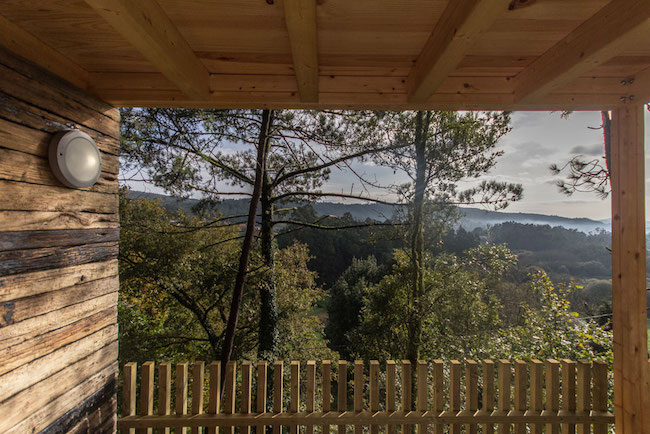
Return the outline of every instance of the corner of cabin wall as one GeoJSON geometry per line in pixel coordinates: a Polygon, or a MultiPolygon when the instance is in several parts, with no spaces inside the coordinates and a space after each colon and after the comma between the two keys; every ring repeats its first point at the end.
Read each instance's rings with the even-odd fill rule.
{"type": "Polygon", "coordinates": [[[118,197],[119,111],[43,70],[0,48],[0,409],[0,433],[45,432],[74,432],[111,433],[116,431],[118,265],[117,260],[119,234],[118,197]],[[69,128],[77,128],[89,134],[97,143],[102,153],[102,175],[92,188],[79,190],[65,187],[55,179],[48,165],[47,150],[52,133],[69,128]]]}

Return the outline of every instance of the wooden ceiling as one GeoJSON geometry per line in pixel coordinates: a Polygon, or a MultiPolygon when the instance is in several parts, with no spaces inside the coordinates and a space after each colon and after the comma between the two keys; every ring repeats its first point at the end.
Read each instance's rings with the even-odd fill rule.
{"type": "Polygon", "coordinates": [[[625,100],[650,101],[650,0],[419,0],[3,0],[0,4],[0,44],[112,104],[120,106],[248,108],[291,108],[450,109],[584,110],[610,108],[625,100]]]}

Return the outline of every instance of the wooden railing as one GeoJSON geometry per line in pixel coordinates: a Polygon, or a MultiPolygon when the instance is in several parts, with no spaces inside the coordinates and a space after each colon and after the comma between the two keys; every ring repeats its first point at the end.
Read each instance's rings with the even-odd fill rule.
{"type": "Polygon", "coordinates": [[[413,432],[412,426],[417,426],[418,433],[460,433],[464,424],[466,433],[477,433],[480,425],[482,433],[513,433],[541,433],[545,427],[547,433],[582,433],[606,433],[615,419],[608,409],[608,366],[603,362],[545,361],[473,361],[444,363],[437,360],[430,362],[419,361],[414,368],[408,361],[401,362],[397,378],[398,363],[388,360],[382,369],[379,362],[371,361],[367,367],[362,361],[353,362],[352,391],[348,387],[348,362],[338,361],[334,370],[330,361],[321,361],[319,372],[315,361],[305,363],[305,381],[300,380],[301,362],[290,362],[288,408],[284,404],[284,362],[274,362],[272,370],[272,411],[267,410],[267,362],[256,363],[255,393],[253,393],[253,362],[227,363],[222,395],[220,362],[209,364],[209,383],[204,380],[204,362],[192,363],[191,408],[188,415],[188,363],[177,364],[175,368],[175,412],[171,413],[172,365],[162,362],[158,367],[157,407],[154,413],[154,362],[144,363],[140,370],[139,399],[136,399],[136,363],[127,363],[123,369],[123,415],[117,423],[122,432],[134,432],[134,428],[176,428],[177,434],[189,426],[196,433],[233,434],[236,426],[241,434],[264,433],[263,426],[273,426],[273,434],[281,434],[283,427],[295,434],[304,427],[304,434],[313,434],[316,426],[323,434],[331,432],[330,426],[337,425],[339,434],[345,434],[347,426],[354,426],[354,434],[361,434],[366,426],[371,434],[377,434],[380,429],[388,434],[413,432]],[[207,383],[208,402],[204,409],[204,388],[207,383]],[[348,395],[351,391],[352,405],[348,406],[348,395]],[[255,412],[251,407],[255,398],[255,412]]]}

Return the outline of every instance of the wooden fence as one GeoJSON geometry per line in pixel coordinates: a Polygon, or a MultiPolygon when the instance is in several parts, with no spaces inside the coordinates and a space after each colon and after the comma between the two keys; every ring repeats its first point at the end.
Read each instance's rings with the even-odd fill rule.
{"type": "Polygon", "coordinates": [[[348,375],[348,362],[339,362],[321,361],[319,370],[315,361],[304,363],[305,379],[301,379],[301,362],[290,362],[289,372],[288,409],[284,401],[284,362],[274,362],[270,378],[266,361],[255,364],[256,380],[253,388],[253,362],[227,363],[225,370],[225,385],[221,386],[221,364],[215,361],[209,365],[209,382],[205,378],[203,361],[192,364],[191,409],[188,415],[188,363],[177,364],[175,368],[175,412],[171,413],[172,393],[172,365],[162,362],[158,367],[157,397],[154,397],[154,362],[144,363],[140,370],[139,400],[137,398],[137,368],[135,363],[127,363],[123,369],[123,415],[117,423],[122,432],[152,432],[151,428],[161,428],[160,432],[169,433],[172,427],[183,434],[189,426],[192,433],[234,434],[236,428],[240,434],[263,433],[263,426],[272,426],[273,434],[281,434],[283,428],[294,434],[332,433],[331,426],[336,425],[339,434],[345,434],[347,427],[354,427],[354,434],[360,434],[366,430],[373,434],[383,431],[387,434],[404,433],[428,433],[516,433],[587,433],[604,434],[615,419],[608,409],[608,366],[603,362],[545,361],[467,361],[463,363],[453,360],[448,363],[437,360],[430,362],[421,361],[414,367],[407,361],[402,362],[397,377],[398,363],[388,360],[382,368],[379,362],[354,361],[352,375],[348,375]],[[272,399],[271,411],[267,406],[267,395],[272,399]],[[271,380],[272,390],[267,390],[267,379],[271,380]],[[255,411],[251,405],[255,397],[255,411]],[[208,403],[204,407],[204,394],[208,403]]]}

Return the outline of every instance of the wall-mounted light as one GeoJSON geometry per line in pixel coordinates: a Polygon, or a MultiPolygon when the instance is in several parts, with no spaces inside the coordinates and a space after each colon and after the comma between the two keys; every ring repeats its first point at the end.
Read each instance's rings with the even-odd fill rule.
{"type": "Polygon", "coordinates": [[[76,130],[58,132],[52,139],[49,148],[49,161],[51,169],[58,180],[68,187],[77,188],[84,188],[89,187],[95,184],[99,178],[101,173],[101,156],[98,148],[93,139],[86,133],[76,130]]]}

